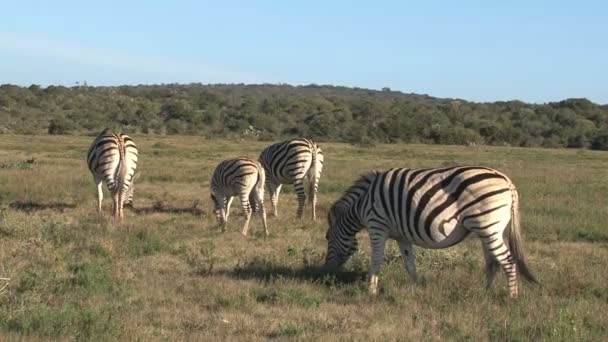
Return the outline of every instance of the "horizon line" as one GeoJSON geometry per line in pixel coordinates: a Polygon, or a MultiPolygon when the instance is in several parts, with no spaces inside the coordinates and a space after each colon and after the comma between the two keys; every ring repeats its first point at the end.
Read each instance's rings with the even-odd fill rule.
{"type": "Polygon", "coordinates": [[[448,101],[463,101],[471,103],[484,104],[492,104],[502,102],[519,102],[532,105],[543,105],[570,100],[585,100],[599,106],[608,106],[608,102],[603,104],[592,100],[586,97],[567,97],[556,101],[534,102],[530,102],[518,99],[503,100],[483,101],[468,100],[463,98],[451,97],[438,97],[425,93],[407,92],[386,86],[379,89],[374,88],[346,85],[309,83],[293,84],[285,82],[262,82],[258,83],[232,82],[221,82],[209,83],[197,82],[141,83],[103,84],[92,85],[85,81],[75,81],[73,85],[59,84],[45,84],[47,85],[33,83],[29,85],[12,83],[1,83],[0,87],[5,86],[15,86],[24,88],[28,88],[32,86],[37,86],[44,89],[51,87],[79,88],[83,87],[104,88],[134,87],[171,86],[190,86],[194,85],[203,86],[278,86],[301,87],[312,87],[345,88],[355,90],[360,90],[380,92],[399,93],[399,94],[426,97],[434,99],[448,101]]]}

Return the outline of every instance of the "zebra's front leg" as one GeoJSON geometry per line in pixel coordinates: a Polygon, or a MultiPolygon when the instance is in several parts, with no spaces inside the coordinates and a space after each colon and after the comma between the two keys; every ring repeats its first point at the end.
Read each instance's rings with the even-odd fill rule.
{"type": "Polygon", "coordinates": [[[403,258],[406,271],[414,282],[417,283],[418,279],[416,269],[416,260],[414,248],[411,242],[404,240],[400,240],[398,241],[401,253],[403,258]]]}
{"type": "Polygon", "coordinates": [[[379,293],[379,280],[378,275],[384,259],[384,255],[386,242],[387,238],[387,234],[381,230],[377,229],[374,229],[370,227],[369,232],[370,242],[372,251],[371,262],[370,281],[370,285],[369,289],[371,297],[377,297],[379,293]]]}
{"type": "Polygon", "coordinates": [[[303,177],[294,181],[294,185],[295,191],[297,195],[298,206],[297,211],[297,216],[296,214],[297,219],[302,219],[304,209],[306,200],[306,196],[305,189],[303,181],[303,177]]]}
{"type": "Polygon", "coordinates": [[[220,230],[222,233],[225,232],[226,225],[227,225],[226,211],[224,208],[220,208],[218,214],[218,218],[219,222],[220,230]]]}
{"type": "Polygon", "coordinates": [[[224,209],[225,211],[224,221],[227,222],[229,215],[230,211],[230,207],[234,198],[234,196],[227,196],[224,209]]]}
{"type": "Polygon", "coordinates": [[[252,210],[251,207],[248,196],[250,195],[246,194],[242,194],[240,195],[240,199],[242,206],[243,212],[245,216],[245,222],[242,230],[242,234],[245,238],[246,237],[248,232],[251,215],[252,210]]]}

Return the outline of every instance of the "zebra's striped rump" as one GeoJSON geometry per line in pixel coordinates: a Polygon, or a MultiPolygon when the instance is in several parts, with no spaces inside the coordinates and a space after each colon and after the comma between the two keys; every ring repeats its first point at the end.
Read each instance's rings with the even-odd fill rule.
{"type": "Polygon", "coordinates": [[[248,158],[242,157],[223,161],[215,168],[210,185],[210,196],[214,204],[214,213],[219,224],[224,230],[229,214],[230,206],[234,196],[239,196],[246,219],[242,232],[246,237],[252,211],[261,213],[262,219],[266,234],[268,235],[268,231],[266,221],[266,216],[263,202],[265,178],[265,173],[260,163],[248,158]]]}
{"type": "Polygon", "coordinates": [[[312,215],[313,221],[316,217],[316,207],[318,186],[323,167],[324,161],[323,153],[318,145],[311,140],[300,138],[273,144],[265,148],[260,155],[259,160],[265,169],[266,175],[266,185],[270,194],[273,211],[274,216],[278,216],[277,206],[279,193],[283,184],[293,184],[298,198],[298,206],[296,214],[297,218],[301,218],[303,213],[306,200],[306,195],[304,183],[304,179],[307,178],[309,182],[308,198],[312,208],[312,215]]]}
{"type": "Polygon", "coordinates": [[[371,291],[377,293],[377,276],[384,253],[385,242],[389,238],[398,240],[408,273],[416,280],[413,245],[428,248],[446,248],[458,243],[470,234],[477,235],[483,243],[487,274],[487,285],[491,286],[497,267],[501,265],[508,277],[510,292],[513,297],[517,296],[516,272],[517,268],[526,279],[536,281],[528,268],[522,245],[519,224],[518,194],[514,186],[507,176],[493,169],[477,166],[459,166],[433,169],[392,169],[381,172],[371,172],[357,180],[331,208],[328,217],[329,228],[327,234],[328,246],[326,264],[334,267],[342,265],[356,249],[356,234],[364,227],[368,228],[372,250],[372,282],[371,291]],[[505,231],[509,231],[508,244],[504,241],[505,231]]]}
{"type": "Polygon", "coordinates": [[[122,133],[112,133],[109,129],[105,129],[94,141],[88,150],[87,161],[88,167],[94,177],[98,192],[98,211],[101,215],[101,202],[103,198],[103,193],[101,188],[102,182],[105,182],[113,200],[113,217],[120,219],[123,217],[123,208],[127,203],[132,205],[133,199],[134,181],[136,178],[136,171],[138,160],[138,151],[136,146],[132,139],[127,135],[122,133]]]}

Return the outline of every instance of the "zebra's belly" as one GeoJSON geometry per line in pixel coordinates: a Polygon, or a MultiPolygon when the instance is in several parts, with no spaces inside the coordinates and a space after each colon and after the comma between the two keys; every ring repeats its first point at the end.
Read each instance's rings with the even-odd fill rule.
{"type": "Polygon", "coordinates": [[[412,237],[411,242],[416,245],[424,248],[439,249],[450,247],[460,242],[468,236],[470,232],[459,225],[455,225],[448,230],[444,229],[447,227],[433,226],[430,230],[430,238],[423,230],[419,231],[419,235],[412,237]]]}
{"type": "Polygon", "coordinates": [[[294,178],[291,176],[276,176],[271,180],[276,184],[288,185],[294,183],[294,178]]]}
{"type": "Polygon", "coordinates": [[[240,196],[243,191],[244,193],[244,190],[242,188],[238,187],[230,187],[226,189],[226,191],[225,195],[231,197],[240,196]]]}
{"type": "Polygon", "coordinates": [[[456,227],[452,231],[444,235],[439,231],[431,230],[432,241],[425,241],[425,245],[420,246],[427,248],[438,249],[450,247],[460,242],[471,233],[462,227],[456,227]]]}

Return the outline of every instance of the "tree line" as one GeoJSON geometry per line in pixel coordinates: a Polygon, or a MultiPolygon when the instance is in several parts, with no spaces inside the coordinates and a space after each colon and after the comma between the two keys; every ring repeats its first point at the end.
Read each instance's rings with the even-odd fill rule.
{"type": "Polygon", "coordinates": [[[293,86],[281,84],[246,85],[242,84],[176,84],[99,87],[80,85],[72,87],[56,86],[41,87],[36,85],[25,87],[5,84],[0,86],[0,133],[37,134],[96,134],[106,126],[131,133],[172,134],[200,135],[209,138],[217,137],[273,140],[299,136],[311,137],[320,141],[334,141],[364,144],[403,142],[445,144],[470,144],[586,148],[608,150],[608,105],[598,105],[586,99],[570,99],[542,104],[531,104],[518,101],[479,103],[456,99],[443,99],[424,95],[403,93],[385,88],[378,90],[319,85],[293,86]]]}

